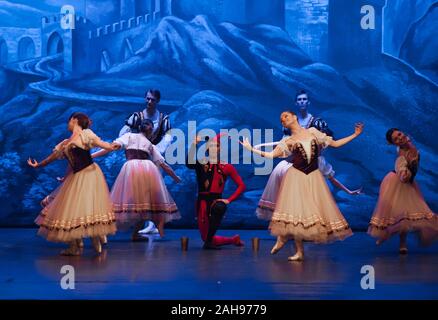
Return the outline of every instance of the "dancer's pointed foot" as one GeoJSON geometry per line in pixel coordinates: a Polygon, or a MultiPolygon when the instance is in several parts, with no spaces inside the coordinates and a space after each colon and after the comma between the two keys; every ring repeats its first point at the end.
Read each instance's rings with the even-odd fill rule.
{"type": "Polygon", "coordinates": [[[240,246],[238,247],[244,246],[244,242],[241,240],[240,235],[237,235],[233,236],[233,242],[235,246],[240,246]]]}
{"type": "Polygon", "coordinates": [[[99,237],[100,239],[101,245],[106,245],[108,242],[107,237],[108,236],[104,235],[99,237]]]}
{"type": "Polygon", "coordinates": [[[102,251],[102,246],[100,241],[100,237],[93,237],[92,239],[92,243],[94,250],[95,248],[96,253],[100,254],[102,251]]]}
{"type": "Polygon", "coordinates": [[[407,254],[408,252],[408,248],[406,247],[400,247],[399,249],[399,253],[403,255],[407,254]]]}
{"type": "Polygon", "coordinates": [[[287,242],[288,241],[281,237],[277,237],[277,241],[273,248],[272,247],[271,254],[273,255],[279,252],[281,248],[285,247],[284,246],[287,242]]]}
{"type": "Polygon", "coordinates": [[[297,253],[293,256],[288,257],[288,261],[303,261],[304,259],[304,255],[301,253],[297,253]]]}

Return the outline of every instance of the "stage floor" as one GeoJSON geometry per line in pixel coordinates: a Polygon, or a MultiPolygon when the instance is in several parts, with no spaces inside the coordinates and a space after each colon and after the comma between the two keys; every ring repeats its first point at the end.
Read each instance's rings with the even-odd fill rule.
{"type": "Polygon", "coordinates": [[[95,255],[88,239],[85,243],[84,255],[80,257],[65,257],[57,255],[64,245],[49,243],[36,235],[36,229],[0,229],[0,299],[215,299],[243,299],[247,300],[270,299],[438,299],[438,244],[425,249],[417,246],[414,236],[409,237],[410,252],[407,256],[399,256],[397,239],[393,239],[376,248],[374,240],[363,233],[357,233],[347,240],[327,245],[306,244],[306,260],[302,262],[288,262],[287,257],[292,254],[290,244],[273,257],[269,252],[275,241],[266,231],[241,231],[225,230],[218,233],[222,235],[232,235],[238,232],[247,246],[241,248],[230,246],[221,250],[207,251],[201,249],[202,244],[197,230],[168,230],[165,239],[159,240],[152,237],[148,243],[131,243],[127,233],[120,233],[109,239],[109,243],[100,257],[95,255]],[[62,265],[72,265],[75,271],[75,290],[62,290],[60,283],[63,276],[60,272],[62,265]],[[361,288],[361,268],[365,265],[373,265],[375,273],[375,289],[365,290],[361,288]],[[189,250],[183,253],[180,248],[181,236],[189,236],[189,250]],[[251,237],[260,237],[260,251],[254,252],[251,247],[251,237]]]}

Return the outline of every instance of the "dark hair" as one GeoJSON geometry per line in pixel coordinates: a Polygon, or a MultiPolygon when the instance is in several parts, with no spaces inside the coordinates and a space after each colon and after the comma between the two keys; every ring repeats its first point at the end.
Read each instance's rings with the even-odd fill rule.
{"type": "Polygon", "coordinates": [[[73,118],[78,120],[78,125],[83,129],[88,129],[91,123],[91,119],[85,114],[81,112],[75,112],[69,117],[69,121],[73,118]]]}
{"type": "Polygon", "coordinates": [[[296,93],[295,100],[296,101],[298,97],[299,96],[304,94],[308,96],[307,90],[306,92],[304,89],[302,89],[300,90],[296,93]]]}
{"type": "Polygon", "coordinates": [[[294,116],[296,116],[296,113],[291,110],[286,110],[281,113],[289,113],[293,115],[294,116]]]}
{"type": "Polygon", "coordinates": [[[144,134],[149,133],[146,130],[146,129],[148,125],[152,127],[152,131],[154,126],[154,125],[152,120],[148,119],[143,119],[141,122],[141,123],[138,128],[139,132],[143,133],[144,134]]]}
{"type": "Polygon", "coordinates": [[[393,128],[389,129],[386,133],[386,140],[387,140],[389,144],[394,144],[392,139],[392,135],[394,131],[401,131],[397,128],[393,128]]]}
{"type": "Polygon", "coordinates": [[[159,102],[161,98],[161,94],[159,90],[157,89],[150,89],[145,92],[145,99],[148,93],[151,93],[157,100],[157,102],[159,102]]]}

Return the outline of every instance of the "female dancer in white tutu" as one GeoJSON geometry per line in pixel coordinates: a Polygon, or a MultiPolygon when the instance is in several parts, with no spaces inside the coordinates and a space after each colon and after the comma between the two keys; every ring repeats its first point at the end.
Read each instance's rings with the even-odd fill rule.
{"type": "MultiPolygon", "coordinates": [[[[146,220],[152,220],[157,226],[161,237],[164,237],[164,224],[173,220],[181,218],[180,214],[174,201],[167,189],[162,176],[157,166],[160,166],[168,174],[172,177],[175,182],[179,183],[181,180],[167,164],[155,146],[146,138],[152,134],[153,126],[153,122],[147,118],[133,125],[133,132],[126,133],[112,143],[115,148],[124,148],[127,160],[123,166],[111,190],[111,198],[113,202],[117,223],[121,226],[126,226],[135,225],[132,235],[132,241],[139,241],[145,240],[148,238],[141,237],[138,233],[146,220]],[[136,126],[139,130],[134,130],[136,126]]],[[[93,158],[106,154],[108,150],[102,150],[93,154],[93,158]]]]}
{"type": "Polygon", "coordinates": [[[281,122],[283,127],[291,129],[292,136],[284,140],[271,152],[265,152],[254,149],[246,139],[241,143],[247,149],[264,157],[273,158],[284,156],[287,151],[291,153],[293,166],[288,169],[282,181],[279,191],[275,208],[270,225],[271,233],[277,237],[277,242],[270,253],[276,253],[284,246],[289,239],[295,239],[296,254],[287,259],[291,261],[300,261],[304,259],[304,252],[303,241],[311,241],[319,243],[325,243],[336,240],[342,240],[351,235],[352,231],[336,205],[324,178],[318,168],[318,155],[322,146],[340,147],[351,141],[363,132],[363,124],[356,124],[355,133],[343,139],[335,140],[314,128],[305,129],[300,126],[297,120],[297,116],[291,110],[281,113],[281,122]]]}
{"type": "MultiPolygon", "coordinates": [[[[271,173],[258,204],[256,211],[256,214],[259,219],[266,220],[270,220],[275,209],[276,199],[283,178],[288,169],[293,166],[291,152],[286,151],[284,157],[286,159],[279,162],[271,173]]],[[[323,156],[318,156],[318,167],[324,177],[330,180],[333,185],[351,195],[363,195],[362,188],[351,190],[334,177],[335,173],[332,166],[327,162],[323,156]]],[[[281,141],[261,144],[254,146],[255,149],[261,150],[261,148],[275,146],[281,143],[281,141]]],[[[282,140],[286,139],[291,136],[284,136],[282,140]]]]}
{"type": "Polygon", "coordinates": [[[377,244],[379,244],[396,234],[400,235],[400,242],[399,253],[404,254],[408,253],[407,244],[407,232],[417,232],[422,245],[428,245],[434,240],[438,239],[438,216],[429,208],[424,199],[418,185],[414,180],[419,167],[420,155],[417,149],[408,136],[396,128],[392,128],[386,132],[386,138],[389,143],[398,147],[398,156],[395,163],[395,171],[387,174],[380,185],[379,198],[370,222],[368,233],[372,236],[377,238],[377,244]]]}
{"type": "Polygon", "coordinates": [[[40,227],[38,233],[49,241],[69,243],[70,247],[60,253],[64,255],[80,255],[81,251],[78,244],[82,241],[82,238],[91,237],[94,248],[98,253],[102,252],[100,238],[116,232],[115,218],[110,199],[108,187],[100,167],[92,161],[90,149],[94,147],[100,147],[112,152],[114,148],[108,143],[103,141],[89,129],[90,119],[84,113],[75,113],[70,116],[67,129],[72,132],[71,136],[57,145],[50,156],[41,162],[28,158],[28,164],[34,168],[43,167],[55,160],[63,158],[67,158],[72,173],[66,175],[65,179],[57,191],[53,193],[53,198],[48,202],[35,221],[40,227]]]}

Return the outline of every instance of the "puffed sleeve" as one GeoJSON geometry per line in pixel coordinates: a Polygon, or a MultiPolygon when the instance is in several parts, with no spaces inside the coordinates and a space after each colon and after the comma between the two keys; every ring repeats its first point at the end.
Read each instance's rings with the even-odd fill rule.
{"type": "Polygon", "coordinates": [[[151,143],[149,149],[149,153],[151,157],[151,161],[152,161],[158,166],[162,163],[166,162],[165,161],[164,157],[162,156],[156,146],[151,143]]]}
{"type": "Polygon", "coordinates": [[[329,146],[333,140],[333,138],[322,132],[313,127],[308,129],[315,137],[317,141],[318,144],[323,146],[325,148],[329,146]]]}
{"type": "Polygon", "coordinates": [[[286,137],[282,139],[277,146],[278,147],[279,147],[282,152],[282,154],[281,158],[286,158],[290,156],[292,154],[290,149],[286,141],[286,140],[290,138],[291,137],[286,137]]]}
{"type": "Polygon", "coordinates": [[[53,150],[53,152],[55,155],[57,159],[61,159],[65,157],[64,152],[64,148],[67,141],[67,139],[64,140],[56,145],[53,150]]]}
{"type": "Polygon", "coordinates": [[[81,136],[83,144],[88,148],[91,149],[97,144],[95,143],[101,139],[90,129],[86,129],[82,131],[81,136]]]}
{"type": "Polygon", "coordinates": [[[126,133],[113,141],[113,142],[118,144],[120,145],[122,149],[126,149],[128,145],[129,139],[129,137],[130,133],[128,132],[126,133]]]}
{"type": "Polygon", "coordinates": [[[281,151],[282,153],[281,158],[285,158],[291,155],[290,146],[289,146],[292,140],[292,138],[290,137],[285,137],[279,142],[274,150],[276,149],[281,151]]]}
{"type": "Polygon", "coordinates": [[[411,177],[411,172],[408,167],[408,164],[404,156],[399,156],[396,161],[395,165],[395,169],[396,173],[401,181],[404,182],[408,182],[411,177]]]}

